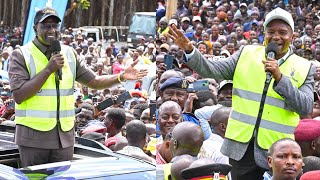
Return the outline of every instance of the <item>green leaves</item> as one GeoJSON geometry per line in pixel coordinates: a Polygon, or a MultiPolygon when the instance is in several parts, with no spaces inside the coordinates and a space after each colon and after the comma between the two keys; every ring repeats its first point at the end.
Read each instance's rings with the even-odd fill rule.
{"type": "Polygon", "coordinates": [[[90,2],[87,0],[78,0],[79,4],[78,3],[78,7],[80,7],[85,10],[87,10],[90,6],[90,2]]]}

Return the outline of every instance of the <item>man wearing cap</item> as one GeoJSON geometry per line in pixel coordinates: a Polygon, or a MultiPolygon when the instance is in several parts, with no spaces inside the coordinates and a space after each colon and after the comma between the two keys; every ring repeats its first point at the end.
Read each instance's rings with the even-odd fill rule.
{"type": "Polygon", "coordinates": [[[193,16],[192,20],[192,24],[194,31],[195,29],[199,23],[200,25],[201,23],[201,17],[199,16],[193,16]]]}
{"type": "Polygon", "coordinates": [[[187,33],[188,28],[189,29],[192,29],[192,26],[190,24],[190,18],[188,17],[183,17],[181,20],[181,29],[180,29],[183,33],[187,33]]]}
{"type": "Polygon", "coordinates": [[[310,156],[315,156],[320,157],[320,120],[306,119],[304,120],[300,120],[300,121],[296,129],[294,134],[295,136],[295,140],[297,141],[300,146],[302,151],[302,155],[305,157],[310,156]]]}
{"type": "Polygon", "coordinates": [[[147,57],[148,58],[150,62],[154,62],[156,57],[155,52],[155,47],[154,43],[149,43],[147,47],[148,47],[147,50],[148,51],[144,53],[143,56],[147,57]]]}
{"type": "Polygon", "coordinates": [[[232,171],[233,179],[259,179],[268,167],[266,161],[267,151],[274,142],[282,138],[293,138],[294,130],[299,122],[299,115],[304,116],[308,114],[312,111],[315,67],[310,64],[307,60],[295,55],[289,47],[292,40],[294,28],[294,23],[291,14],[280,8],[278,8],[267,14],[264,25],[265,31],[265,44],[267,45],[271,42],[276,43],[275,51],[277,52],[274,58],[266,58],[266,46],[249,45],[241,47],[238,52],[234,54],[229,58],[211,63],[205,59],[180,32],[173,26],[170,30],[169,37],[186,52],[186,64],[193,68],[197,73],[203,77],[221,79],[233,80],[232,111],[229,119],[224,141],[221,152],[230,158],[230,164],[237,169],[237,172],[232,171]]]}
{"type": "Polygon", "coordinates": [[[161,35],[169,32],[168,23],[168,19],[166,17],[162,17],[159,22],[158,36],[159,35],[161,35]]]}
{"type": "Polygon", "coordinates": [[[254,20],[250,22],[250,30],[246,32],[243,33],[243,34],[248,41],[250,38],[250,32],[252,31],[256,32],[257,35],[258,33],[258,26],[259,22],[256,20],[254,20]]]}
{"type": "Polygon", "coordinates": [[[241,25],[245,24],[246,23],[251,21],[251,18],[249,17],[247,5],[246,3],[241,3],[239,7],[239,11],[236,12],[236,14],[240,14],[241,15],[240,18],[242,23],[241,25]]]}
{"type": "Polygon", "coordinates": [[[12,54],[12,60],[9,69],[10,84],[16,105],[15,104],[16,112],[15,117],[16,127],[15,142],[18,146],[20,154],[21,166],[23,167],[40,164],[60,161],[71,160],[73,156],[74,137],[75,131],[74,123],[75,117],[73,90],[75,80],[91,88],[98,89],[104,89],[127,79],[139,79],[147,73],[145,72],[139,72],[133,68],[134,64],[128,68],[121,74],[108,76],[96,76],[93,72],[83,65],[77,60],[77,56],[71,47],[63,45],[59,48],[52,48],[53,42],[57,40],[60,34],[59,29],[61,20],[55,10],[47,7],[36,12],[33,26],[36,36],[34,40],[15,50],[12,54]]]}

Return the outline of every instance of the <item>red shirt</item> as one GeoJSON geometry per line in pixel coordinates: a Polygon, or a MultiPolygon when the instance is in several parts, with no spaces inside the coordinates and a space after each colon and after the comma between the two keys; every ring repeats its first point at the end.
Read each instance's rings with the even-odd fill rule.
{"type": "Polygon", "coordinates": [[[156,152],[156,164],[167,164],[167,163],[162,157],[158,150],[159,149],[161,144],[160,144],[156,146],[157,151],[156,152]]]}
{"type": "Polygon", "coordinates": [[[119,64],[119,62],[115,62],[112,67],[112,70],[113,74],[117,74],[121,73],[124,69],[122,66],[122,65],[119,64]]]}

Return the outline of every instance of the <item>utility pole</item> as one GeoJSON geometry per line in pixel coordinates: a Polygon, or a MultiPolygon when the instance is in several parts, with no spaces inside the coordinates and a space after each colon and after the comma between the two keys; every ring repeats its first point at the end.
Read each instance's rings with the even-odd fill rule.
{"type": "Polygon", "coordinates": [[[166,16],[169,21],[174,13],[175,15],[177,8],[177,0],[168,0],[166,6],[166,16]]]}

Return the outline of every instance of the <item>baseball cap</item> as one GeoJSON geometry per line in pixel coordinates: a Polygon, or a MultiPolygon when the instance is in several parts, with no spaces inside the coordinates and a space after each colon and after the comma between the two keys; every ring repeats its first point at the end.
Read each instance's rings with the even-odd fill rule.
{"type": "Polygon", "coordinates": [[[225,53],[228,57],[231,56],[230,52],[228,50],[224,50],[219,54],[224,55],[225,53]]]}
{"type": "Polygon", "coordinates": [[[188,17],[183,17],[181,21],[182,22],[186,21],[190,22],[190,18],[188,17]]]}
{"type": "Polygon", "coordinates": [[[169,51],[169,47],[170,48],[168,44],[166,43],[163,44],[159,47],[161,48],[159,49],[164,48],[168,51],[169,51]]]}
{"type": "Polygon", "coordinates": [[[247,4],[245,3],[241,3],[239,7],[239,9],[242,5],[243,6],[247,7],[247,4]]]}
{"type": "Polygon", "coordinates": [[[233,84],[232,80],[224,80],[220,82],[219,87],[219,93],[221,91],[223,87],[229,84],[233,85],[233,84]]]}
{"type": "Polygon", "coordinates": [[[177,23],[178,24],[176,19],[170,19],[168,24],[170,27],[171,24],[175,24],[177,27],[177,23]]]}
{"type": "Polygon", "coordinates": [[[252,24],[256,24],[258,27],[259,23],[257,20],[252,20],[251,23],[252,24]]]}
{"type": "Polygon", "coordinates": [[[41,22],[44,20],[48,17],[52,16],[57,18],[60,23],[61,21],[61,19],[60,19],[58,14],[57,11],[51,8],[47,7],[44,8],[37,11],[34,19],[34,24],[38,24],[36,23],[41,22]]]}
{"type": "Polygon", "coordinates": [[[277,8],[273,10],[269,13],[266,16],[265,21],[263,25],[265,29],[267,25],[273,20],[277,19],[285,21],[291,28],[293,33],[294,31],[294,22],[292,17],[290,13],[278,7],[279,8],[277,8]]]}
{"type": "Polygon", "coordinates": [[[149,43],[148,46],[148,48],[155,48],[155,45],[153,43],[149,43]]]}
{"type": "Polygon", "coordinates": [[[168,79],[160,86],[160,90],[163,91],[168,88],[182,89],[186,90],[189,84],[188,81],[180,77],[172,77],[168,79]]]}
{"type": "Polygon", "coordinates": [[[234,18],[233,19],[233,20],[237,20],[237,19],[241,20],[241,16],[242,17],[240,13],[239,14],[235,14],[234,18]]]}
{"type": "Polygon", "coordinates": [[[201,17],[199,16],[193,16],[192,22],[193,20],[193,22],[196,21],[200,21],[201,23],[201,17]]]}

